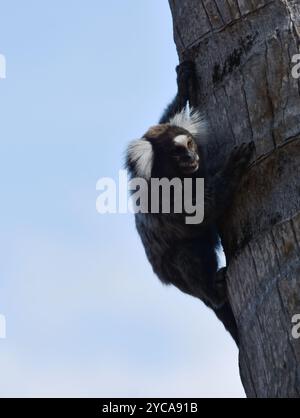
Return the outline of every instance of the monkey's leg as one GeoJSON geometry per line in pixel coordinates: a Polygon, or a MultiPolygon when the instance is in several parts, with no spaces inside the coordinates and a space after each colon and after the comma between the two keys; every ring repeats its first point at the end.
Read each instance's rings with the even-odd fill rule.
{"type": "Polygon", "coordinates": [[[217,309],[213,308],[214,311],[219,320],[222,322],[226,330],[230,333],[232,337],[235,341],[238,347],[239,343],[239,340],[237,324],[231,307],[228,301],[222,307],[217,309]]]}
{"type": "Polygon", "coordinates": [[[226,299],[227,299],[226,303],[222,306],[218,308],[211,307],[217,316],[222,322],[225,327],[230,333],[234,339],[238,346],[238,330],[235,318],[228,300],[227,291],[227,286],[226,277],[227,267],[222,267],[224,268],[219,269],[216,275],[216,286],[220,286],[226,294],[226,299]]]}
{"type": "Polygon", "coordinates": [[[174,254],[173,265],[176,266],[177,274],[172,277],[171,282],[182,291],[200,299],[215,309],[221,308],[227,301],[226,281],[219,279],[217,271],[217,264],[214,253],[202,255],[202,257],[200,257],[196,250],[182,244],[182,247],[178,249],[174,254]]]}
{"type": "Polygon", "coordinates": [[[177,95],[165,111],[159,122],[160,124],[167,123],[175,114],[179,112],[185,107],[189,101],[192,107],[196,107],[197,87],[197,80],[195,68],[195,64],[191,61],[185,61],[176,67],[177,77],[177,89],[178,87],[177,95]]]}
{"type": "Polygon", "coordinates": [[[226,268],[222,268],[217,273],[217,262],[214,251],[204,255],[204,259],[200,259],[198,255],[190,248],[183,245],[172,249],[172,252],[168,258],[168,263],[165,272],[167,278],[167,282],[171,283],[183,292],[190,295],[198,298],[214,311],[216,315],[222,322],[224,326],[231,335],[238,345],[238,331],[235,319],[227,297],[226,278],[226,268]]]}

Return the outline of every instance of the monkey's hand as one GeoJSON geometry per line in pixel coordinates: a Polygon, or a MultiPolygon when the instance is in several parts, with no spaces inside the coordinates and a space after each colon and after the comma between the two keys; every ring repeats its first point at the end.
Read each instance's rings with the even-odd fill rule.
{"type": "Polygon", "coordinates": [[[249,164],[255,148],[253,141],[249,143],[244,143],[241,145],[234,148],[224,168],[217,173],[213,178],[208,178],[205,185],[204,214],[205,212],[204,221],[207,224],[215,223],[218,219],[223,217],[225,211],[230,205],[233,199],[233,195],[238,187],[244,173],[249,164]]]}
{"type": "Polygon", "coordinates": [[[194,62],[190,61],[184,61],[176,68],[177,74],[177,80],[178,90],[175,98],[167,107],[159,121],[160,124],[168,123],[171,118],[177,113],[181,112],[186,106],[189,101],[190,107],[197,108],[197,80],[195,66],[194,62]]]}
{"type": "Polygon", "coordinates": [[[195,64],[193,61],[185,61],[176,67],[177,77],[178,92],[178,96],[181,108],[184,108],[188,101],[191,107],[197,107],[197,78],[195,64]]]}
{"type": "Polygon", "coordinates": [[[249,164],[255,148],[254,142],[252,141],[249,143],[244,143],[239,146],[235,147],[232,152],[225,167],[224,173],[226,177],[230,179],[230,181],[239,182],[246,169],[249,164]]]}

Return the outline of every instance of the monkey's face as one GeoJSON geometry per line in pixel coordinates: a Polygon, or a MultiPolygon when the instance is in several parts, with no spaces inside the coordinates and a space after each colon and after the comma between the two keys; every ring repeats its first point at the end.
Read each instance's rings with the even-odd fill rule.
{"type": "Polygon", "coordinates": [[[197,145],[195,138],[188,130],[168,124],[161,124],[150,128],[143,137],[143,139],[138,141],[131,147],[128,159],[130,164],[134,161],[136,167],[135,171],[139,176],[147,178],[154,177],[158,178],[163,177],[172,178],[180,176],[184,177],[188,177],[197,171],[203,162],[201,156],[201,150],[197,145]]]}
{"type": "Polygon", "coordinates": [[[182,134],[177,136],[173,138],[172,154],[172,158],[177,168],[182,175],[189,175],[195,172],[199,169],[199,156],[197,144],[192,136],[188,134],[182,134]]]}

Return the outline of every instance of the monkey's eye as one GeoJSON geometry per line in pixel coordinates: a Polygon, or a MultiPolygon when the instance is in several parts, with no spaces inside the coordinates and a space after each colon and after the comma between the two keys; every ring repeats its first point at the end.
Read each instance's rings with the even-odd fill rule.
{"type": "Polygon", "coordinates": [[[193,141],[190,139],[189,138],[187,145],[187,146],[189,149],[193,148],[193,141]]]}

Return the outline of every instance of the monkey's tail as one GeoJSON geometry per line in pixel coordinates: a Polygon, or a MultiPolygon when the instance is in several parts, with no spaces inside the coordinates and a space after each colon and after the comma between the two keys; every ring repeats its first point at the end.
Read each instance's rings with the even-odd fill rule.
{"type": "Polygon", "coordinates": [[[235,341],[238,347],[239,345],[239,340],[237,324],[231,307],[229,303],[227,301],[222,307],[218,309],[214,309],[214,311],[216,315],[222,322],[227,331],[231,334],[232,337],[235,341]]]}

